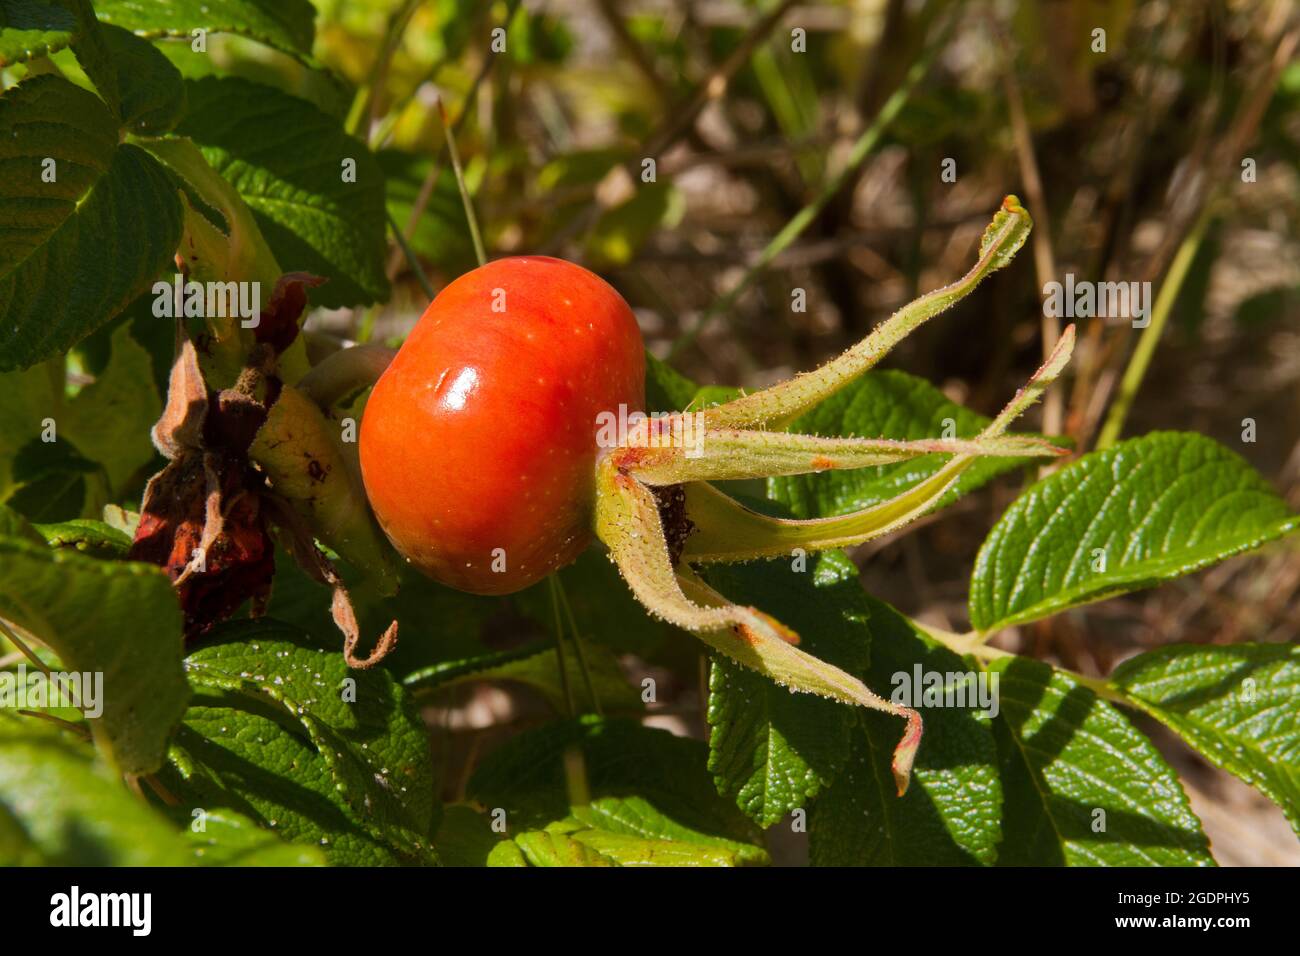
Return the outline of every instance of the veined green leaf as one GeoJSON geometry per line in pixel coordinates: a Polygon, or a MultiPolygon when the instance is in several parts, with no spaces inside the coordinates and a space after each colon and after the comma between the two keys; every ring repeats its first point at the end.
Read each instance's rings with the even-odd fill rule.
{"type": "Polygon", "coordinates": [[[229,806],[295,843],[321,845],[332,863],[384,863],[434,860],[429,838],[433,815],[433,781],[426,733],[403,691],[383,669],[349,671],[339,654],[311,646],[307,636],[284,624],[266,619],[224,626],[185,660],[190,679],[200,693],[187,713],[171,757],[176,776],[165,779],[197,807],[229,806]]]}
{"type": "MultiPolygon", "coordinates": [[[[808,801],[833,781],[848,757],[850,731],[856,724],[855,709],[832,700],[807,694],[792,694],[763,675],[722,657],[711,664],[709,705],[709,765],[720,793],[735,800],[740,808],[760,826],[770,827],[796,808],[807,808],[808,801]]],[[[856,569],[841,552],[828,552],[824,557],[813,557],[803,570],[793,569],[789,559],[709,569],[707,580],[732,600],[761,607],[800,634],[802,649],[857,676],[865,671],[870,649],[866,597],[858,583],[856,569]]],[[[897,719],[887,719],[892,725],[897,743],[897,719]]]]}
{"type": "Polygon", "coordinates": [[[1243,645],[1176,645],[1163,647],[1124,662],[1111,676],[1111,683],[1122,691],[1133,703],[1178,733],[1186,742],[1213,763],[1257,787],[1279,805],[1300,835],[1300,678],[1300,646],[1247,644],[1243,645]]]}
{"type": "Polygon", "coordinates": [[[70,551],[54,551],[13,539],[0,539],[0,616],[21,626],[58,655],[64,670],[102,675],[102,715],[88,722],[103,752],[122,773],[147,774],[161,766],[170,732],[184,710],[189,693],[182,668],[181,614],[170,582],[159,568],[147,564],[99,561],[70,551]]]}
{"type": "Polygon", "coordinates": [[[180,73],[164,55],[152,44],[119,27],[104,24],[101,31],[114,64],[121,97],[121,123],[134,134],[148,136],[164,134],[179,122],[185,111],[185,90],[180,73]]]}
{"type": "MultiPolygon", "coordinates": [[[[884,715],[862,711],[853,729],[847,765],[812,807],[809,822],[811,863],[821,866],[968,865],[994,863],[1001,834],[1002,792],[991,720],[977,696],[977,684],[966,683],[964,706],[926,706],[920,695],[910,699],[922,713],[925,729],[907,794],[897,797],[890,765],[897,736],[896,723],[884,715]]],[[[915,696],[921,693],[915,678],[919,667],[923,682],[932,674],[945,675],[945,683],[960,681],[970,668],[958,657],[917,630],[906,618],[884,603],[869,597],[866,624],[872,635],[872,665],[861,677],[886,697],[908,681],[915,696]]]]}
{"type": "Polygon", "coordinates": [[[81,67],[97,89],[112,113],[119,114],[118,70],[111,51],[88,0],[0,0],[0,68],[19,62],[50,56],[70,46],[81,67]]]}
{"type": "Polygon", "coordinates": [[[1000,713],[995,723],[1004,796],[1003,839],[998,856],[999,865],[1067,865],[1156,866],[1213,865],[1206,838],[1175,774],[1151,742],[1113,706],[1048,665],[1015,656],[996,660],[988,670],[1000,675],[1000,713]]]}
{"type": "Polygon", "coordinates": [[[314,37],[315,10],[308,0],[169,0],[165,4],[153,0],[95,0],[96,12],[101,20],[129,30],[144,37],[182,37],[190,40],[195,30],[240,34],[303,59],[311,54],[314,37]]]}
{"type": "MultiPolygon", "coordinates": [[[[521,832],[512,839],[524,860],[532,866],[663,866],[680,867],[762,865],[769,862],[766,852],[751,844],[727,840],[694,831],[668,818],[647,800],[636,796],[623,798],[607,797],[573,809],[571,815],[542,829],[521,832]]],[[[516,865],[515,856],[497,845],[487,855],[488,865],[516,865]]]]}
{"type": "Polygon", "coordinates": [[[283,842],[275,835],[244,816],[226,809],[217,809],[206,812],[192,823],[186,831],[196,863],[203,866],[266,866],[285,867],[325,865],[325,857],[318,847],[295,845],[283,842]]]}
{"type": "Polygon", "coordinates": [[[270,87],[240,79],[211,77],[186,82],[190,109],[176,132],[195,141],[210,164],[233,185],[252,211],[259,227],[283,271],[305,271],[330,280],[312,293],[312,302],[330,307],[373,303],[387,297],[384,182],[379,164],[363,143],[347,135],[338,121],[307,102],[270,87]],[[345,177],[345,164],[355,164],[355,182],[345,177]]]}
{"type": "Polygon", "coordinates": [[[1242,458],[1207,438],[1191,433],[1156,432],[1086,456],[1029,488],[1003,515],[980,549],[970,588],[971,624],[981,632],[1041,618],[1064,609],[1155,584],[1195,571],[1278,538],[1300,527],[1300,516],[1291,514],[1286,504],[1242,458]]]}
{"type": "Polygon", "coordinates": [[[77,342],[122,311],[170,263],[181,234],[181,206],[175,187],[153,157],[131,144],[119,144],[118,123],[97,97],[58,76],[33,76],[0,96],[0,284],[0,371],[26,367],[77,342]]]}

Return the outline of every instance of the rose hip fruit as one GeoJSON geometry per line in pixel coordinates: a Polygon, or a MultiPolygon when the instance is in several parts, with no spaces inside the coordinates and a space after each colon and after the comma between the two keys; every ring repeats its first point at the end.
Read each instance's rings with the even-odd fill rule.
{"type": "Polygon", "coordinates": [[[550,257],[529,256],[497,260],[464,275],[445,288],[429,306],[368,398],[360,433],[360,458],[366,493],[382,528],[399,552],[430,577],[463,591],[503,595],[522,589],[574,560],[592,540],[597,434],[601,414],[641,411],[644,403],[644,357],[641,337],[630,307],[608,283],[577,265],[550,257]]]}

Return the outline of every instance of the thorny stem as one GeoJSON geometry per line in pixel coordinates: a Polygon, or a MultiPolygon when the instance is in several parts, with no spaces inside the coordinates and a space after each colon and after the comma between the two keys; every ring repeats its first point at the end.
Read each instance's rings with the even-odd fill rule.
{"type": "Polygon", "coordinates": [[[1211,217],[1207,208],[1179,248],[1155,302],[1149,324],[1143,330],[1123,377],[1117,396],[1095,445],[1095,450],[1100,451],[1110,447],[1119,437],[1128,414],[1140,388],[1173,307],[1191,265],[1194,260],[1211,217]]]}

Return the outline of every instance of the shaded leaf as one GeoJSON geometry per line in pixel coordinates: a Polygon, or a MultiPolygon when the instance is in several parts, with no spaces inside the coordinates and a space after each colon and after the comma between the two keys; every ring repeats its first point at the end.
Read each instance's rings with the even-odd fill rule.
{"type": "Polygon", "coordinates": [[[69,347],[120,313],[169,264],[181,236],[181,208],[177,191],[157,161],[133,144],[119,144],[117,122],[97,97],[57,76],[42,75],[29,78],[0,96],[0,215],[0,370],[24,367],[69,347]],[[47,158],[54,161],[55,182],[42,180],[47,158]]]}
{"type": "Polygon", "coordinates": [[[1003,840],[998,857],[999,865],[1045,866],[1064,865],[1156,866],[1213,865],[1206,838],[1175,774],[1151,742],[1113,706],[1046,664],[1019,657],[999,659],[988,670],[1000,675],[1001,712],[995,723],[1004,796],[1003,840]]]}

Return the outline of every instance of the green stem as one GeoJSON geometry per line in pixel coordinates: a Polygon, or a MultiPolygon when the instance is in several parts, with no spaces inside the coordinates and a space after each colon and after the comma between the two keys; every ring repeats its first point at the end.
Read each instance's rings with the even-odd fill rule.
{"type": "Polygon", "coordinates": [[[0,617],[0,630],[8,641],[24,656],[34,664],[48,679],[51,675],[49,669],[45,664],[26,643],[19,638],[10,623],[4,619],[0,617]]]}
{"type": "Polygon", "coordinates": [[[560,600],[560,604],[565,616],[583,680],[594,711],[599,716],[603,716],[602,707],[596,691],[589,668],[582,638],[563,583],[558,575],[553,575],[560,600]]]}
{"type": "Polygon", "coordinates": [[[466,185],[454,133],[449,123],[444,104],[439,95],[437,105],[443,126],[449,155],[455,179],[463,206],[478,263],[481,267],[486,264],[487,258],[476,215],[471,198],[466,185]]]}
{"type": "Polygon", "coordinates": [[[387,221],[397,243],[418,281],[422,289],[429,298],[433,299],[437,294],[424,271],[412,247],[393,217],[390,211],[387,215],[387,221]]]}
{"type": "Polygon", "coordinates": [[[1179,248],[1157,296],[1150,322],[1143,330],[1123,377],[1119,390],[1094,449],[1100,451],[1112,446],[1119,438],[1132,405],[1141,386],[1169,316],[1202,240],[1211,217],[1207,212],[1202,214],[1179,248]]]}
{"type": "MultiPolygon", "coordinates": [[[[961,657],[973,657],[982,662],[1004,658],[1014,658],[1020,655],[987,645],[988,633],[972,632],[956,634],[909,618],[911,625],[947,647],[961,657]]],[[[1069,669],[1053,665],[1054,669],[1075,682],[1090,689],[1099,697],[1114,703],[1131,707],[1136,706],[1123,693],[1115,688],[1106,679],[1091,677],[1069,669]]]]}
{"type": "Polygon", "coordinates": [[[552,606],[555,637],[555,646],[557,662],[562,688],[566,704],[567,716],[573,718],[578,714],[568,672],[562,630],[559,592],[556,577],[553,573],[547,579],[552,606]]]}

